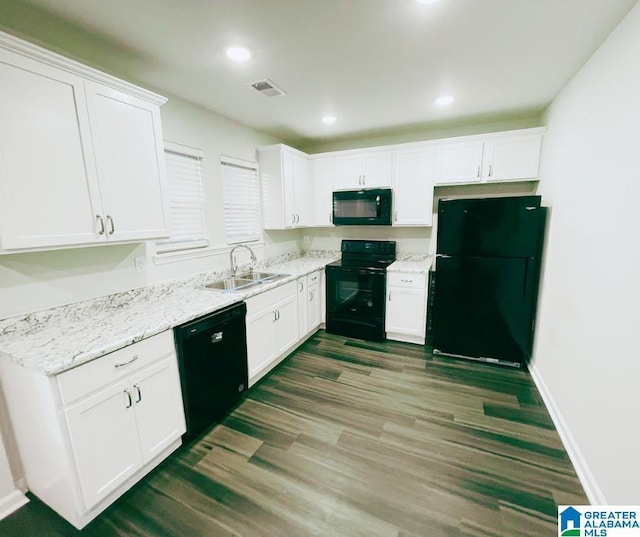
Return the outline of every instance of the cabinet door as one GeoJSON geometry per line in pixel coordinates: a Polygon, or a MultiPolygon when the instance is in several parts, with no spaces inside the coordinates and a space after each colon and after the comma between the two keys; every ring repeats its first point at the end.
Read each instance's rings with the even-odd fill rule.
{"type": "Polygon", "coordinates": [[[355,189],[364,187],[363,181],[362,158],[360,154],[351,154],[349,155],[339,156],[335,157],[335,169],[334,182],[336,189],[355,189]]]}
{"type": "Polygon", "coordinates": [[[436,169],[435,184],[450,183],[464,183],[481,182],[481,168],[483,145],[483,141],[475,141],[473,142],[459,142],[447,144],[441,144],[436,147],[436,169]]]}
{"type": "Polygon", "coordinates": [[[119,91],[94,83],[86,82],[87,99],[99,181],[109,240],[118,241],[152,239],[168,235],[165,217],[165,166],[159,107],[119,91]]]}
{"type": "Polygon", "coordinates": [[[320,287],[319,281],[315,284],[310,284],[307,292],[308,300],[308,328],[310,332],[314,330],[321,324],[321,311],[322,307],[321,304],[320,287]]]}
{"type": "Polygon", "coordinates": [[[283,151],[281,155],[282,168],[281,173],[284,217],[284,224],[287,228],[296,226],[295,188],[294,163],[294,155],[287,151],[283,151]]]}
{"type": "Polygon", "coordinates": [[[102,213],[82,79],[66,72],[0,49],[0,232],[2,236],[2,246],[6,249],[35,248],[90,243],[105,240],[97,233],[101,229],[95,215],[102,213]]]}
{"type": "Polygon", "coordinates": [[[298,302],[297,295],[292,295],[277,304],[275,308],[277,313],[277,321],[273,324],[274,350],[274,357],[279,356],[295,344],[298,340],[299,323],[298,318],[298,302]]]}
{"type": "Polygon", "coordinates": [[[88,510],[123,483],[141,467],[142,462],[134,409],[133,398],[127,381],[121,381],[67,409],[65,415],[84,502],[88,510]]]}
{"type": "Polygon", "coordinates": [[[399,151],[395,154],[394,201],[393,225],[423,225],[428,226],[432,225],[433,203],[433,161],[431,148],[407,151],[399,151]]]}
{"type": "MultiPolygon", "coordinates": [[[[259,373],[274,359],[276,354],[274,346],[274,325],[276,321],[276,315],[275,308],[270,308],[246,317],[247,350],[248,362],[248,372],[250,381],[259,373]]],[[[297,326],[293,327],[297,330],[297,326]]]]}
{"type": "Polygon", "coordinates": [[[300,227],[309,226],[312,221],[312,194],[311,181],[309,167],[309,162],[307,158],[297,154],[293,157],[293,177],[294,185],[293,189],[295,198],[295,209],[296,219],[295,226],[300,227]]]}
{"type": "Polygon", "coordinates": [[[181,437],[186,431],[185,420],[176,355],[170,355],[131,377],[130,382],[134,407],[143,462],[147,464],[171,444],[181,437]]]}
{"type": "Polygon", "coordinates": [[[486,140],[484,147],[484,163],[483,178],[488,181],[505,181],[512,180],[533,179],[538,178],[542,138],[541,134],[533,135],[516,135],[486,140]]]}
{"type": "Polygon", "coordinates": [[[363,155],[363,166],[362,170],[363,176],[363,186],[366,188],[390,187],[392,182],[392,153],[388,152],[379,152],[375,153],[368,153],[363,155]]]}
{"type": "Polygon", "coordinates": [[[298,291],[297,297],[298,305],[298,327],[299,339],[301,339],[308,333],[309,329],[308,292],[307,285],[307,277],[304,276],[297,279],[298,291]]]}
{"type": "Polygon", "coordinates": [[[387,291],[387,302],[385,326],[385,331],[420,337],[424,337],[426,329],[426,294],[424,290],[398,287],[389,287],[387,291]]]}
{"type": "Polygon", "coordinates": [[[316,226],[332,226],[333,212],[332,200],[333,184],[333,158],[329,157],[316,159],[312,161],[312,181],[314,189],[314,219],[312,224],[316,226]]]}

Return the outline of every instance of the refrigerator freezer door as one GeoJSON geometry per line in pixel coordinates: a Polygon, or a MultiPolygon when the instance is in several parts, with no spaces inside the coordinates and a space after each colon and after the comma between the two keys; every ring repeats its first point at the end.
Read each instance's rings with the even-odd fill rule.
{"type": "Polygon", "coordinates": [[[440,200],[438,212],[437,253],[455,256],[500,257],[537,257],[540,244],[540,238],[543,222],[539,196],[475,199],[440,200]]]}
{"type": "Polygon", "coordinates": [[[532,309],[535,277],[532,258],[438,257],[437,262],[433,322],[433,347],[436,352],[473,358],[495,360],[519,364],[525,363],[530,355],[532,334],[532,309]]]}

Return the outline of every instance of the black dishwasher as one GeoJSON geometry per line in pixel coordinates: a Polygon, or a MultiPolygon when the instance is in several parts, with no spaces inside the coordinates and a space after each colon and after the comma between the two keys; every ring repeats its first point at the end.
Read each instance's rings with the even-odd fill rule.
{"type": "Polygon", "coordinates": [[[174,328],[174,332],[180,373],[187,428],[185,437],[190,439],[198,435],[214,423],[222,418],[226,412],[238,402],[248,386],[248,371],[245,323],[246,305],[244,301],[174,328]]]}

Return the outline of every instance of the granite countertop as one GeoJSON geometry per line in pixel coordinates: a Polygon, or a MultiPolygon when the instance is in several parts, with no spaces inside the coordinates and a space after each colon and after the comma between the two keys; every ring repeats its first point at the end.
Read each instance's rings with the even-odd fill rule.
{"type": "MultiPolygon", "coordinates": [[[[203,288],[205,284],[227,277],[230,270],[224,269],[162,284],[133,290],[0,321],[0,351],[18,364],[49,376],[58,374],[144,339],[288,282],[314,271],[339,258],[339,252],[311,252],[303,257],[287,255],[260,262],[254,268],[291,275],[286,278],[256,286],[244,292],[215,291],[203,288]]],[[[238,270],[247,270],[249,266],[241,266],[238,270]]]]}
{"type": "Polygon", "coordinates": [[[407,257],[398,256],[398,260],[387,267],[387,272],[419,273],[424,274],[428,273],[432,263],[432,258],[429,254],[424,256],[405,256],[407,257]]]}

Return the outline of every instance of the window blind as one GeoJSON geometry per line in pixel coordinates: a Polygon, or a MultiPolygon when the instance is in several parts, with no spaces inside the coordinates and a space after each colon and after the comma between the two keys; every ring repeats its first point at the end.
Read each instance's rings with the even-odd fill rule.
{"type": "Polygon", "coordinates": [[[205,199],[202,182],[202,153],[197,150],[176,144],[165,143],[165,157],[167,174],[169,219],[170,238],[157,241],[157,252],[165,252],[204,247],[208,246],[205,221],[205,199]]]}
{"type": "Polygon", "coordinates": [[[223,176],[224,204],[225,235],[227,244],[233,244],[259,240],[261,235],[260,216],[260,197],[257,167],[252,163],[225,158],[221,160],[223,176]]]}

